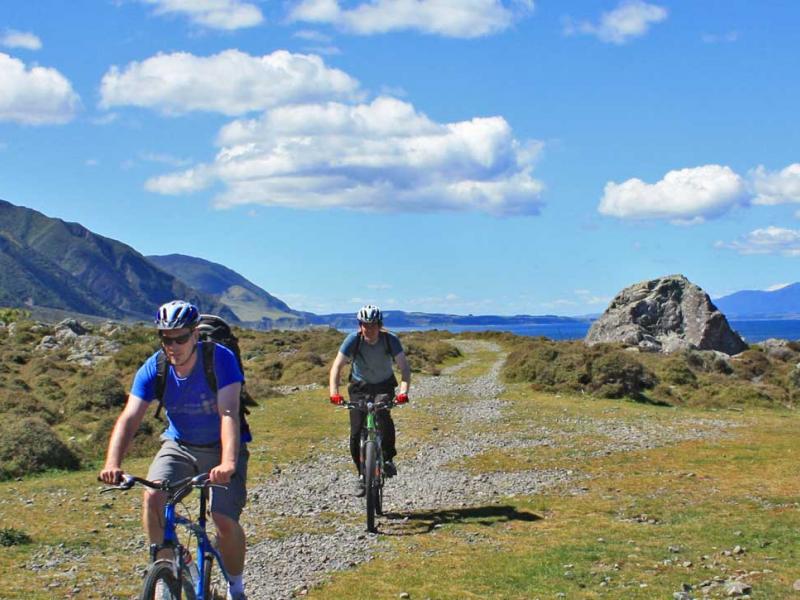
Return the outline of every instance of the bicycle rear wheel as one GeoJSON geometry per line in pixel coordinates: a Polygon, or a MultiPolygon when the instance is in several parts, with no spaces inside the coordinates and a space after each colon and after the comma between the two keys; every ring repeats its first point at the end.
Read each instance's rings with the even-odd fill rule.
{"type": "Polygon", "coordinates": [[[367,517],[367,530],[370,532],[375,532],[375,516],[377,505],[377,493],[378,489],[377,480],[378,475],[377,470],[377,444],[371,441],[367,441],[365,449],[364,482],[366,493],[367,517]]]}
{"type": "Polygon", "coordinates": [[[151,564],[146,574],[140,599],[145,600],[177,600],[179,597],[186,600],[194,600],[195,596],[194,592],[189,581],[183,580],[183,594],[178,593],[180,585],[174,574],[172,561],[164,559],[158,560],[151,564]]]}

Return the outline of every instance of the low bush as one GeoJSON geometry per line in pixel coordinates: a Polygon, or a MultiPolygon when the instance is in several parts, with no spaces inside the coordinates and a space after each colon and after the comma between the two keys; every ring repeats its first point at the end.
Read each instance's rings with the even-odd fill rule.
{"type": "Polygon", "coordinates": [[[70,392],[69,408],[73,411],[90,411],[105,410],[116,407],[120,407],[125,404],[127,396],[126,391],[116,376],[97,373],[91,375],[73,387],[70,392]]]}
{"type": "Polygon", "coordinates": [[[654,374],[647,369],[629,352],[618,350],[613,350],[594,359],[591,364],[591,379],[588,386],[590,391],[601,397],[608,398],[616,398],[629,397],[639,399],[644,391],[654,387],[658,381],[654,374]]]}
{"type": "Polygon", "coordinates": [[[32,538],[26,533],[17,529],[9,527],[0,529],[0,546],[5,547],[28,544],[32,543],[32,538]]]}
{"type": "Polygon", "coordinates": [[[37,417],[15,419],[5,419],[0,426],[0,480],[43,471],[49,469],[78,469],[79,460],[72,450],[64,444],[53,430],[41,419],[37,417]]]}

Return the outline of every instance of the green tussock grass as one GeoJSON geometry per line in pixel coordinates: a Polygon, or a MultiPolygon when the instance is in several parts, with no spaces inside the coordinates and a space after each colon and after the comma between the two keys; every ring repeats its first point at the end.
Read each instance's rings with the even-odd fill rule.
{"type": "MultiPolygon", "coordinates": [[[[621,399],[603,399],[575,390],[532,390],[529,381],[508,384],[503,419],[464,428],[425,408],[466,400],[452,397],[414,399],[411,406],[395,411],[401,457],[414,456],[423,443],[445,433],[502,432],[533,440],[547,438],[548,446],[493,450],[456,464],[474,474],[535,468],[572,470],[577,479],[537,495],[496,498],[496,502],[426,511],[405,511],[380,523],[389,550],[357,568],[332,575],[330,582],[309,591],[309,597],[326,599],[395,598],[403,591],[415,598],[552,598],[561,592],[568,598],[669,598],[685,583],[692,584],[741,571],[749,574],[754,598],[791,598],[791,584],[800,577],[800,452],[796,440],[800,419],[796,412],[775,404],[734,403],[735,411],[699,403],[668,407],[621,399]],[[592,427],[596,423],[677,425],[700,427],[696,419],[714,419],[737,425],[721,437],[609,454],[597,453],[608,441],[592,427]],[[730,553],[737,544],[744,553],[730,553]]],[[[100,495],[95,476],[99,456],[81,454],[83,471],[53,472],[0,482],[0,530],[11,528],[29,537],[31,542],[0,547],[0,574],[6,583],[3,598],[59,598],[78,596],[131,599],[138,591],[147,556],[140,525],[140,492],[100,495]],[[62,562],[56,569],[45,564],[53,556],[62,562]]],[[[262,397],[249,418],[256,438],[251,447],[250,477],[253,484],[267,480],[274,468],[314,458],[318,453],[343,451],[348,431],[347,413],[329,405],[325,387],[312,391],[262,397]]],[[[246,511],[242,522],[254,531],[250,543],[312,530],[330,531],[342,517],[325,513],[319,526],[306,520],[246,511]]],[[[25,358],[23,347],[14,347],[20,362],[3,362],[10,374],[30,386],[39,399],[39,387],[25,369],[39,359],[25,358]]],[[[127,471],[145,473],[150,456],[143,436],[143,457],[132,456],[125,464],[127,471]]],[[[485,373],[498,354],[483,351],[474,363],[474,374],[485,373]]],[[[692,385],[692,377],[673,363],[673,385],[692,385]]],[[[54,429],[67,436],[73,416],[55,416],[54,429]]],[[[736,368],[752,373],[765,368],[761,355],[736,368]]],[[[115,415],[119,408],[94,405],[82,415],[115,415]]],[[[470,361],[475,356],[445,356],[439,365],[470,361]]],[[[693,363],[688,366],[697,381],[709,374],[693,363]]],[[[264,341],[257,333],[242,345],[253,349],[264,341]]],[[[271,388],[257,373],[252,382],[271,388]]],[[[514,340],[497,337],[507,350],[514,340]]],[[[658,376],[659,366],[644,365],[658,376]]],[[[296,337],[297,348],[307,341],[296,337]]],[[[722,597],[720,588],[709,597],[722,597]]]]}

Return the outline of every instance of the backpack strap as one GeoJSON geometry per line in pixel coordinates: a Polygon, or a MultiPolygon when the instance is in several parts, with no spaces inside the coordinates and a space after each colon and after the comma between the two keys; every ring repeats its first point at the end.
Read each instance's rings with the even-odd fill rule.
{"type": "Polygon", "coordinates": [[[201,344],[203,355],[204,369],[207,382],[210,389],[216,394],[218,390],[217,387],[217,380],[215,370],[215,343],[210,341],[201,342],[201,344]]]}
{"type": "Polygon", "coordinates": [[[163,405],[163,399],[166,386],[166,381],[168,366],[166,356],[162,348],[157,355],[156,360],[156,370],[155,391],[158,404],[155,415],[155,419],[162,420],[160,415],[163,405]]]}
{"type": "Polygon", "coordinates": [[[388,356],[393,360],[394,358],[392,355],[391,350],[389,336],[388,332],[381,331],[380,334],[383,337],[385,346],[385,350],[388,356]]]}
{"type": "Polygon", "coordinates": [[[357,334],[352,356],[348,381],[351,382],[353,381],[353,374],[354,364],[357,356],[360,350],[361,340],[362,336],[359,330],[357,334]]]}

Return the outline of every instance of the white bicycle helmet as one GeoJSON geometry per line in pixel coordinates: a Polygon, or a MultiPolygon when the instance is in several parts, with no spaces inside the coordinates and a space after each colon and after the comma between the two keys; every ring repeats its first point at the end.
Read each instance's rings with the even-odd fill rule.
{"type": "Polygon", "coordinates": [[[200,313],[196,306],[188,302],[180,300],[174,300],[164,304],[158,309],[155,320],[156,328],[160,330],[169,330],[185,328],[193,328],[200,320],[200,313]]]}
{"type": "Polygon", "coordinates": [[[373,305],[364,305],[358,312],[356,316],[358,321],[362,323],[382,323],[383,317],[382,313],[379,308],[373,305]]]}

